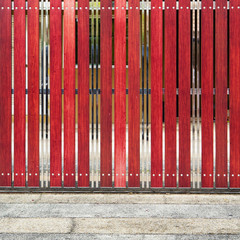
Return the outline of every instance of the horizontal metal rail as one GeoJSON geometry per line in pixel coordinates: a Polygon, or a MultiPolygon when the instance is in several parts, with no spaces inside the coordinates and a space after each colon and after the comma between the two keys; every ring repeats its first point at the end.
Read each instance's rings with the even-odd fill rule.
{"type": "MultiPolygon", "coordinates": [[[[191,88],[190,90],[190,94],[197,94],[201,95],[201,89],[191,88]]],[[[101,93],[101,89],[89,89],[89,94],[96,94],[98,93],[99,94],[101,93]]],[[[151,94],[151,89],[146,89],[146,87],[143,91],[143,89],[140,89],[139,93],[142,94],[142,93],[147,94],[151,94]]],[[[45,88],[43,91],[44,94],[48,93],[49,94],[50,94],[50,90],[49,88],[47,92],[45,88]]],[[[176,90],[176,95],[178,95],[179,94],[178,87],[176,90]]],[[[28,89],[25,89],[25,94],[28,94],[28,89]]],[[[39,89],[39,94],[42,94],[42,89],[39,89]]],[[[78,89],[75,89],[75,94],[78,94],[78,89]]],[[[228,87],[227,92],[227,94],[228,96],[230,91],[228,87]]],[[[165,88],[162,89],[163,95],[165,92],[165,88]]],[[[113,90],[112,88],[112,94],[116,93],[115,92],[114,88],[113,90]]],[[[215,95],[215,87],[213,90],[213,95],[215,95]]],[[[11,93],[14,94],[14,89],[13,90],[12,88],[11,93]]],[[[62,89],[62,94],[64,94],[64,89],[62,89]]],[[[128,89],[126,89],[126,94],[128,94],[128,89]]]]}
{"type": "Polygon", "coordinates": [[[239,195],[239,189],[229,189],[231,188],[224,189],[214,188],[210,189],[206,189],[200,188],[202,189],[194,188],[185,188],[187,189],[181,188],[128,188],[0,188],[0,193],[35,193],[52,193],[56,194],[67,193],[83,193],[87,194],[92,193],[102,193],[109,194],[107,193],[116,194],[120,194],[118,193],[125,194],[129,193],[142,194],[166,194],[170,193],[179,194],[235,194],[239,195]]]}

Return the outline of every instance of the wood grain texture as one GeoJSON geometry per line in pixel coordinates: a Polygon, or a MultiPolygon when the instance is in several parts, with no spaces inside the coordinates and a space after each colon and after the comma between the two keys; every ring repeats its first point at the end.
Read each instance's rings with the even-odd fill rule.
{"type": "Polygon", "coordinates": [[[50,1],[51,6],[50,9],[50,187],[61,187],[62,183],[62,175],[61,152],[61,131],[62,125],[61,121],[62,117],[62,101],[61,97],[62,97],[61,91],[62,85],[62,59],[61,55],[62,43],[61,44],[62,38],[61,5],[61,0],[50,1]]]}
{"type": "Polygon", "coordinates": [[[100,20],[101,18],[100,35],[100,52],[101,74],[101,121],[100,119],[101,127],[101,187],[112,187],[112,11],[108,9],[112,7],[112,0],[102,0],[101,3],[100,20]]]}
{"type": "Polygon", "coordinates": [[[227,10],[227,0],[216,0],[215,23],[215,86],[216,90],[215,101],[215,107],[216,139],[216,187],[220,187],[222,188],[227,187],[227,80],[228,68],[227,70],[228,62],[228,50],[227,43],[228,45],[227,34],[228,27],[227,10]]]}
{"type": "Polygon", "coordinates": [[[25,126],[25,122],[26,118],[25,113],[25,87],[26,75],[25,71],[26,59],[26,44],[25,40],[26,36],[25,16],[25,0],[15,0],[14,3],[15,10],[14,11],[14,74],[14,187],[24,187],[26,183],[25,182],[25,134],[26,127],[25,126]]]}
{"type": "Polygon", "coordinates": [[[152,0],[151,25],[151,110],[152,108],[151,115],[151,187],[162,187],[162,117],[163,113],[162,104],[162,86],[163,62],[163,20],[162,5],[162,1],[156,0],[152,0]]]}
{"type": "Polygon", "coordinates": [[[28,187],[39,187],[39,0],[29,0],[28,3],[29,8],[28,15],[28,187]]]}
{"type": "Polygon", "coordinates": [[[85,187],[89,187],[89,0],[78,0],[79,7],[78,16],[78,67],[78,110],[78,150],[78,186],[85,187]]]}
{"type": "Polygon", "coordinates": [[[202,0],[201,25],[201,95],[201,113],[202,135],[202,188],[213,188],[213,77],[214,73],[213,60],[214,55],[213,42],[213,36],[214,32],[213,27],[213,1],[206,0],[202,0]]]}
{"type": "Polygon", "coordinates": [[[191,21],[190,10],[190,0],[179,0],[179,16],[178,29],[179,33],[178,38],[178,66],[179,88],[179,187],[191,187],[191,163],[190,148],[191,150],[190,141],[191,140],[190,133],[191,133],[190,126],[191,105],[190,98],[191,98],[190,93],[191,69],[191,26],[190,19],[191,21]]]}
{"type": "Polygon", "coordinates": [[[2,0],[0,3],[0,90],[1,88],[0,95],[0,186],[11,186],[11,178],[12,180],[11,168],[12,164],[11,163],[11,119],[11,63],[12,65],[11,56],[11,46],[12,48],[11,39],[11,0],[2,0]]]}
{"type": "Polygon", "coordinates": [[[129,81],[128,86],[128,115],[128,145],[129,143],[128,149],[129,153],[128,164],[128,187],[140,187],[140,98],[139,94],[140,84],[140,13],[139,8],[140,8],[138,0],[129,0],[128,25],[128,77],[129,81]]]}
{"type": "Polygon", "coordinates": [[[239,99],[240,93],[240,40],[239,42],[240,36],[240,30],[239,26],[240,18],[240,13],[238,7],[240,4],[240,0],[231,0],[230,2],[229,31],[229,47],[230,53],[229,51],[230,62],[229,66],[230,82],[230,188],[239,188],[240,186],[240,141],[240,103],[239,99]]]}
{"type": "Polygon", "coordinates": [[[166,0],[165,3],[165,39],[165,62],[164,60],[165,68],[165,74],[164,72],[165,80],[165,187],[176,187],[176,26],[176,0],[166,0]]]}
{"type": "Polygon", "coordinates": [[[64,187],[75,187],[75,0],[64,0],[64,187]]]}
{"type": "Polygon", "coordinates": [[[115,18],[114,25],[115,23],[114,46],[114,54],[115,58],[114,62],[115,70],[114,77],[115,75],[115,87],[114,85],[115,93],[115,126],[115,151],[114,155],[115,165],[115,172],[114,179],[115,187],[126,187],[126,0],[115,0],[115,18]]]}

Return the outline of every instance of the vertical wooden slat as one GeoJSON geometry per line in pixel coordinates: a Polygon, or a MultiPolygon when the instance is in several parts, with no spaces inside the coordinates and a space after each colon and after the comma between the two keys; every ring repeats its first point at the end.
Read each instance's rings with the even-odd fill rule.
{"type": "Polygon", "coordinates": [[[115,0],[115,22],[114,20],[115,27],[115,36],[114,34],[115,43],[114,47],[115,51],[114,53],[115,59],[114,63],[115,67],[115,115],[115,153],[114,157],[115,161],[115,173],[114,177],[115,181],[115,187],[126,187],[126,0],[115,0]]]}
{"type": "Polygon", "coordinates": [[[128,86],[128,99],[129,105],[128,109],[129,113],[128,122],[128,135],[129,153],[128,164],[129,168],[128,173],[128,187],[140,187],[140,104],[139,100],[140,78],[140,11],[139,0],[129,0],[128,23],[128,77],[129,81],[128,86]]]}
{"type": "Polygon", "coordinates": [[[191,177],[190,170],[191,172],[190,151],[190,109],[191,105],[190,100],[190,92],[191,70],[191,34],[190,11],[190,0],[179,0],[179,21],[178,25],[179,29],[178,44],[179,53],[178,58],[178,65],[179,87],[179,187],[191,187],[191,177]]]}
{"type": "Polygon", "coordinates": [[[227,73],[228,60],[227,51],[227,33],[228,28],[227,5],[227,0],[216,0],[215,21],[215,86],[216,90],[215,101],[215,106],[216,111],[215,115],[216,131],[216,187],[227,187],[227,73]]]}
{"type": "Polygon", "coordinates": [[[64,0],[64,187],[75,187],[75,0],[64,0]]]}
{"type": "Polygon", "coordinates": [[[39,187],[39,0],[29,0],[28,3],[28,186],[33,187],[39,187]]]}
{"type": "Polygon", "coordinates": [[[89,187],[89,0],[79,0],[78,3],[79,3],[78,18],[78,130],[79,128],[78,135],[78,186],[85,187],[89,187]]]}
{"type": "Polygon", "coordinates": [[[206,187],[211,188],[213,187],[213,74],[214,69],[213,66],[213,55],[214,57],[213,48],[213,1],[206,0],[202,0],[201,21],[201,110],[202,148],[202,187],[206,187]]]}
{"type": "Polygon", "coordinates": [[[240,188],[240,120],[239,122],[240,116],[240,103],[239,99],[240,93],[240,40],[239,42],[240,36],[240,30],[239,26],[240,18],[240,11],[238,8],[240,5],[240,0],[231,0],[230,3],[229,32],[229,41],[230,56],[229,60],[230,60],[229,66],[230,82],[230,188],[240,188]]]}
{"type": "Polygon", "coordinates": [[[62,58],[61,51],[62,47],[61,38],[62,25],[61,20],[61,0],[50,1],[50,65],[50,187],[61,187],[62,180],[61,147],[61,121],[62,117],[61,112],[61,105],[62,100],[61,98],[62,74],[62,58]]]}
{"type": "Polygon", "coordinates": [[[14,186],[22,187],[25,186],[25,84],[26,78],[25,80],[26,50],[26,44],[25,33],[26,29],[25,24],[25,0],[15,0],[14,3],[14,65],[14,186]]]}
{"type": "Polygon", "coordinates": [[[163,61],[162,62],[163,54],[163,28],[162,1],[156,0],[152,0],[151,15],[151,109],[152,107],[151,116],[151,187],[162,187],[162,71],[163,71],[162,67],[163,61]]]}
{"type": "Polygon", "coordinates": [[[165,41],[165,74],[164,72],[165,80],[165,187],[176,187],[176,26],[176,0],[165,0],[165,41]]]}
{"type": "Polygon", "coordinates": [[[11,4],[11,0],[2,0],[0,3],[0,90],[0,151],[0,186],[11,186],[11,63],[12,65],[11,56],[11,4]]]}
{"type": "Polygon", "coordinates": [[[100,16],[101,20],[100,35],[100,42],[101,46],[100,51],[101,75],[101,137],[101,187],[112,187],[112,103],[111,105],[112,99],[112,13],[111,9],[112,5],[112,0],[101,0],[101,7],[100,16]]]}

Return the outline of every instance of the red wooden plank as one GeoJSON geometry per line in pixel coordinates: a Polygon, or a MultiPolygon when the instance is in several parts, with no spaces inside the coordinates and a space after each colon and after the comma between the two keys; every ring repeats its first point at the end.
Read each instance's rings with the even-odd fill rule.
{"type": "Polygon", "coordinates": [[[25,66],[26,62],[25,57],[26,53],[25,32],[25,0],[15,0],[14,3],[14,65],[14,185],[21,187],[25,186],[25,80],[25,66]]]}
{"type": "Polygon", "coordinates": [[[128,173],[128,187],[140,187],[140,99],[139,95],[140,83],[140,48],[140,13],[139,8],[140,8],[138,0],[129,0],[128,25],[128,80],[129,78],[128,87],[128,97],[129,105],[128,109],[129,113],[128,122],[128,140],[129,144],[128,173]]]}
{"type": "Polygon", "coordinates": [[[101,0],[101,16],[100,42],[101,46],[100,50],[101,72],[101,133],[101,187],[112,187],[112,103],[111,105],[112,99],[112,13],[111,9],[112,5],[112,0],[101,0]]]}
{"type": "Polygon", "coordinates": [[[64,187],[75,187],[75,0],[64,0],[64,187]]]}
{"type": "Polygon", "coordinates": [[[78,186],[85,187],[89,187],[89,0],[79,0],[78,20],[78,64],[79,68],[78,75],[78,122],[79,129],[78,136],[78,175],[78,186]]]}
{"type": "Polygon", "coordinates": [[[213,31],[213,1],[206,0],[202,0],[201,23],[201,105],[202,143],[202,187],[206,187],[211,188],[213,187],[213,68],[213,31]]]}
{"type": "Polygon", "coordinates": [[[239,29],[240,15],[238,7],[240,4],[240,0],[230,0],[229,34],[230,62],[229,67],[230,67],[229,71],[230,75],[230,188],[240,188],[240,124],[239,120],[240,118],[240,103],[239,99],[240,93],[240,40],[239,42],[240,36],[240,27],[239,29]]]}
{"type": "Polygon", "coordinates": [[[115,64],[114,62],[115,68],[115,116],[115,158],[115,173],[114,177],[115,181],[115,187],[126,187],[126,0],[115,0],[115,19],[114,23],[115,25],[115,43],[114,47],[115,51],[115,64]]]}
{"type": "Polygon", "coordinates": [[[11,0],[2,0],[0,3],[0,90],[0,127],[0,186],[11,186],[11,63],[12,65],[11,58],[11,0]]]}
{"type": "Polygon", "coordinates": [[[39,0],[29,0],[28,3],[28,50],[28,186],[33,187],[39,187],[39,0]]]}
{"type": "Polygon", "coordinates": [[[152,0],[151,22],[151,106],[152,110],[151,113],[151,187],[162,187],[162,71],[163,71],[162,67],[163,61],[162,62],[163,54],[163,28],[162,1],[156,0],[152,0]]]}
{"type": "Polygon", "coordinates": [[[227,187],[227,67],[228,63],[227,61],[228,57],[227,46],[228,41],[227,40],[228,21],[227,12],[227,0],[216,0],[215,23],[215,86],[216,90],[215,101],[215,106],[216,111],[215,115],[216,129],[216,187],[227,187]]]}
{"type": "Polygon", "coordinates": [[[176,187],[176,26],[176,0],[166,0],[165,3],[165,65],[165,125],[165,187],[176,187]]]}
{"type": "Polygon", "coordinates": [[[191,41],[190,4],[190,0],[179,0],[179,23],[178,21],[179,33],[178,43],[179,49],[178,63],[179,79],[179,187],[190,187],[191,183],[190,170],[191,172],[190,151],[190,105],[191,107],[190,98],[190,92],[191,70],[191,41]]]}
{"type": "Polygon", "coordinates": [[[62,115],[61,117],[62,105],[61,93],[62,79],[62,64],[61,51],[62,47],[61,38],[62,38],[61,33],[62,26],[61,21],[61,0],[50,1],[50,65],[50,187],[61,187],[62,183],[62,175],[61,152],[61,123],[62,115]]]}

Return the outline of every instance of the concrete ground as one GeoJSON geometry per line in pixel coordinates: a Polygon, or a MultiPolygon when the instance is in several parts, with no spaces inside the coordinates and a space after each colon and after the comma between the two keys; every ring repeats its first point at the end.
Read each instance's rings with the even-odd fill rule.
{"type": "Polygon", "coordinates": [[[163,240],[194,239],[240,239],[240,195],[233,195],[173,194],[84,194],[69,193],[63,194],[59,193],[55,194],[48,193],[20,194],[17,193],[13,194],[0,194],[0,239],[84,239],[88,240],[97,239],[144,239],[148,240],[157,239],[163,240]]]}

